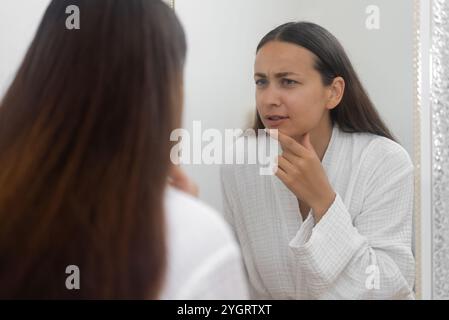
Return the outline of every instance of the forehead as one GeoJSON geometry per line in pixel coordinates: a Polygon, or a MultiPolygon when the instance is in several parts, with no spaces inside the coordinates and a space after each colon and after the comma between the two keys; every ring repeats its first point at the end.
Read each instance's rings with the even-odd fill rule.
{"type": "Polygon", "coordinates": [[[266,73],[273,72],[295,72],[306,73],[314,70],[315,56],[312,52],[298,45],[279,41],[270,41],[260,48],[256,56],[255,63],[255,72],[262,72],[266,73]]]}

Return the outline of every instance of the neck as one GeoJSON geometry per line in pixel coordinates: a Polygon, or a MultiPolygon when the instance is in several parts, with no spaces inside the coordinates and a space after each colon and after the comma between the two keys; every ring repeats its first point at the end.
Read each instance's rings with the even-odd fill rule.
{"type": "Polygon", "coordinates": [[[332,134],[332,123],[330,119],[322,119],[325,121],[321,121],[319,125],[310,131],[310,140],[321,162],[323,158],[329,144],[332,134]]]}

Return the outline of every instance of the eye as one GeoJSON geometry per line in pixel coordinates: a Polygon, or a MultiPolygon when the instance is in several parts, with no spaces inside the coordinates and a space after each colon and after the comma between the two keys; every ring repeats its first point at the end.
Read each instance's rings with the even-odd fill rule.
{"type": "Polygon", "coordinates": [[[256,86],[262,86],[266,84],[267,82],[267,80],[265,79],[257,79],[255,82],[256,86]]]}
{"type": "Polygon", "coordinates": [[[281,81],[283,85],[292,86],[290,85],[298,84],[298,82],[297,81],[285,78],[284,77],[281,81]]]}

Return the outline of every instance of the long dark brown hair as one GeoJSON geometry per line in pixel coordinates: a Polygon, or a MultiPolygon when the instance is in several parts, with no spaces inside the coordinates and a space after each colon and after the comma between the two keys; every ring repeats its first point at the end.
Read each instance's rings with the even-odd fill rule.
{"type": "Polygon", "coordinates": [[[162,287],[166,262],[163,199],[170,162],[170,131],[179,126],[182,102],[182,72],[186,49],[185,37],[181,25],[172,10],[160,0],[52,0],[13,82],[0,104],[0,298],[157,298],[162,287]],[[66,289],[66,268],[75,264],[80,270],[80,290],[66,289]],[[80,11],[80,29],[67,30],[66,24],[68,5],[77,5],[80,11]]]}
{"type": "MultiPolygon", "coordinates": [[[[322,27],[316,24],[308,22],[289,22],[277,27],[264,36],[259,43],[257,47],[257,52],[266,44],[271,41],[280,41],[295,44],[309,50],[316,56],[315,61],[315,69],[320,73],[323,85],[327,86],[331,84],[336,77],[342,77],[345,82],[345,90],[341,101],[338,106],[330,111],[330,116],[332,124],[337,123],[342,131],[349,132],[364,132],[376,134],[390,139],[396,141],[394,137],[379,115],[357,75],[344,49],[338,40],[328,31],[322,27]]],[[[253,129],[263,129],[264,126],[257,111],[253,129]]]]}

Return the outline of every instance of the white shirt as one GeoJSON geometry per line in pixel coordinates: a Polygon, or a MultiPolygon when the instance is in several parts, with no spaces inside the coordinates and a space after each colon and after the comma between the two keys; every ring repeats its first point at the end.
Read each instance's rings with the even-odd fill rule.
{"type": "Polygon", "coordinates": [[[187,300],[208,299],[248,299],[248,291],[241,254],[238,246],[229,227],[219,214],[194,198],[169,186],[166,191],[165,203],[167,231],[168,266],[165,285],[161,295],[161,299],[183,299],[187,300]]]}
{"type": "MultiPolygon", "coordinates": [[[[250,284],[251,298],[259,299],[413,299],[414,269],[415,263],[411,248],[413,209],[413,165],[407,152],[398,144],[386,138],[366,133],[345,133],[334,124],[331,138],[322,163],[331,185],[336,193],[335,201],[316,225],[310,210],[306,220],[302,221],[297,198],[276,176],[260,176],[258,165],[224,165],[221,169],[221,177],[224,194],[225,219],[232,225],[241,247],[250,284]]],[[[241,138],[247,139],[246,143],[256,143],[255,136],[241,138]]]]}

